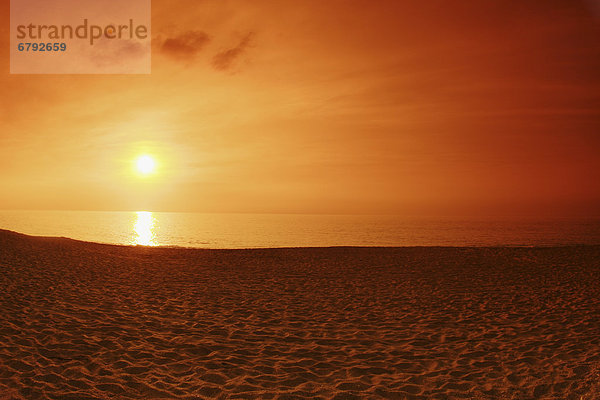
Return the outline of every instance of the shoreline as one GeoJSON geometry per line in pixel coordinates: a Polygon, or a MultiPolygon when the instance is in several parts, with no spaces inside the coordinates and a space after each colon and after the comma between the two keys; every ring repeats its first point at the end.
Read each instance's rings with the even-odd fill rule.
{"type": "Polygon", "coordinates": [[[539,245],[483,245],[479,246],[475,245],[470,246],[460,245],[418,245],[396,246],[373,246],[367,245],[363,246],[349,245],[319,246],[302,246],[296,247],[292,246],[272,247],[243,247],[235,248],[201,247],[190,247],[171,245],[153,245],[123,244],[99,242],[82,240],[63,236],[52,236],[32,235],[24,233],[0,228],[0,236],[5,235],[15,235],[28,238],[45,240],[68,241],[89,245],[110,246],[125,248],[159,249],[182,250],[209,250],[213,251],[260,250],[311,249],[414,249],[548,249],[571,248],[600,248],[600,244],[578,243],[539,245]]]}

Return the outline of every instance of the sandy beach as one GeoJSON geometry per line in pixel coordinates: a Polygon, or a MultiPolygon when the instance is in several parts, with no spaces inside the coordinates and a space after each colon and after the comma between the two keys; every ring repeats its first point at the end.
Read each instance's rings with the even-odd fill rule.
{"type": "Polygon", "coordinates": [[[208,398],[273,399],[315,398],[332,399],[597,399],[600,367],[600,246],[541,248],[335,248],[216,250],[128,247],[94,244],[65,239],[31,237],[0,230],[0,399],[197,399],[208,398]]]}

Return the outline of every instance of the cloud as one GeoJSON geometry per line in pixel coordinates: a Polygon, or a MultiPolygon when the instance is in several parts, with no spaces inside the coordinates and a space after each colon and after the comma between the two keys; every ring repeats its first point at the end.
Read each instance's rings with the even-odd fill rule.
{"type": "Polygon", "coordinates": [[[105,67],[116,64],[127,64],[132,62],[135,60],[142,60],[146,58],[151,50],[148,44],[144,44],[131,40],[125,40],[117,41],[104,38],[95,43],[93,52],[82,53],[90,61],[95,65],[99,67],[105,67]]]}
{"type": "Polygon", "coordinates": [[[238,45],[234,47],[220,52],[215,55],[212,60],[212,65],[215,69],[223,71],[229,70],[235,62],[246,50],[250,46],[253,35],[254,37],[254,32],[250,32],[242,39],[238,45]]]}
{"type": "Polygon", "coordinates": [[[202,31],[187,31],[187,32],[171,37],[164,39],[160,45],[160,51],[169,56],[178,59],[189,59],[193,58],[207,45],[210,40],[210,38],[208,34],[202,31]]]}

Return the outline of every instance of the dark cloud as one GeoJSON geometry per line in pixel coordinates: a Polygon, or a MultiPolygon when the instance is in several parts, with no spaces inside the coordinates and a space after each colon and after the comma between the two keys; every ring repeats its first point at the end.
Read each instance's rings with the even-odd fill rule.
{"type": "Polygon", "coordinates": [[[161,52],[171,57],[179,59],[190,59],[194,57],[207,45],[210,40],[210,38],[208,34],[202,31],[189,31],[173,37],[166,38],[161,44],[160,47],[161,52]]]}
{"type": "Polygon", "coordinates": [[[212,64],[215,69],[223,71],[228,70],[232,67],[234,63],[246,50],[250,46],[252,38],[255,34],[252,32],[250,32],[240,41],[238,45],[234,47],[220,52],[215,55],[212,60],[212,64]]]}

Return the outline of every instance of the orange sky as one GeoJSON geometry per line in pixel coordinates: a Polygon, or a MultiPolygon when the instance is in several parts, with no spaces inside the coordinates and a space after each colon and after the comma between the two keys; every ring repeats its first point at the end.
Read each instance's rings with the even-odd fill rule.
{"type": "Polygon", "coordinates": [[[9,75],[9,1],[2,0],[0,144],[0,209],[51,209],[324,213],[388,213],[430,215],[507,214],[600,215],[600,4],[596,1],[288,1],[153,1],[152,75],[9,75]],[[131,171],[132,160],[140,153],[153,154],[160,165],[156,176],[142,179],[131,171]]]}

